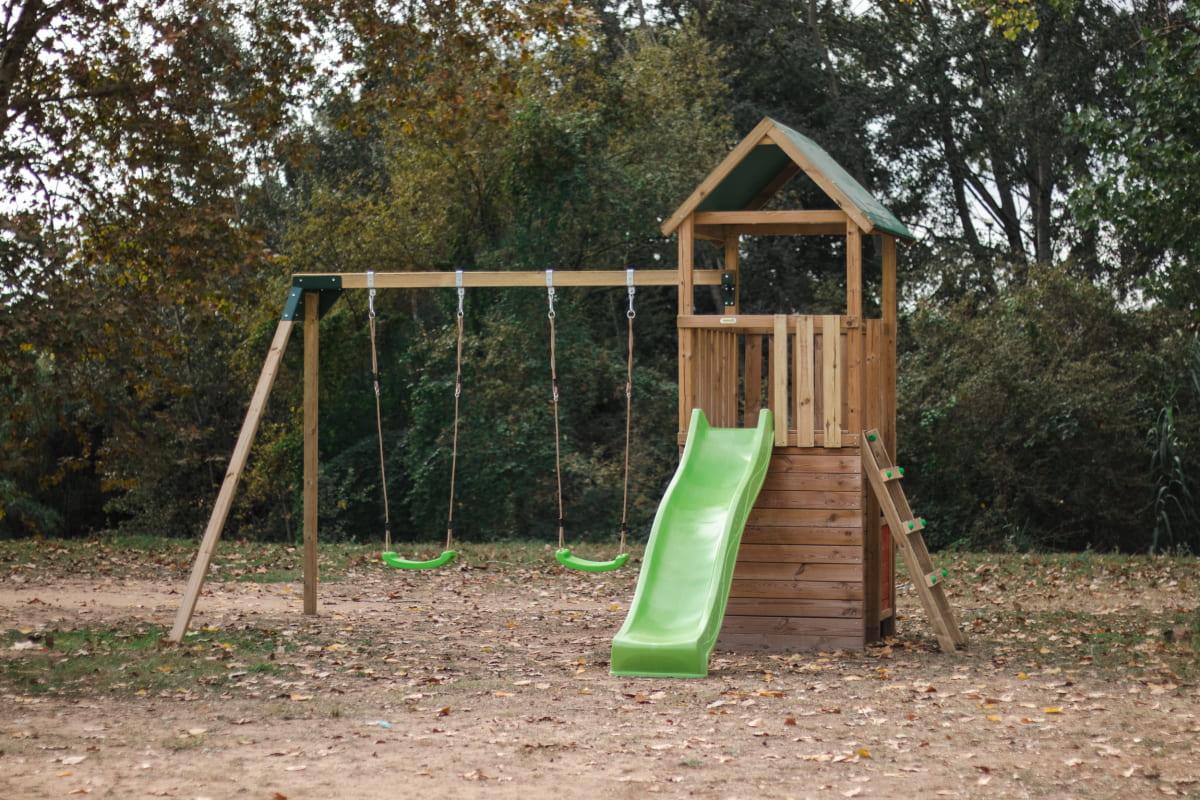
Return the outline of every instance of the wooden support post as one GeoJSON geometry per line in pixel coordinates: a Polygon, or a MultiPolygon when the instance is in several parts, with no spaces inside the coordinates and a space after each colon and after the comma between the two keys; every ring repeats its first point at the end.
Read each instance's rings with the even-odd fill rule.
{"type": "MultiPolygon", "coordinates": [[[[881,415],[878,422],[887,452],[897,454],[896,421],[897,362],[896,351],[898,328],[897,251],[895,236],[881,235],[881,306],[882,328],[880,362],[882,381],[881,415]]],[[[891,548],[890,556],[881,567],[886,571],[890,587],[890,596],[895,604],[895,548],[891,548]]],[[[895,635],[895,615],[881,622],[881,636],[895,635]]]]}
{"type": "Polygon", "coordinates": [[[880,421],[886,447],[889,453],[897,453],[895,416],[896,390],[896,350],[898,315],[896,238],[884,234],[881,238],[881,313],[883,325],[883,372],[885,376],[883,417],[880,421]]]}
{"type": "Polygon", "coordinates": [[[846,229],[846,313],[847,329],[845,361],[846,397],[846,417],[843,421],[848,431],[857,431],[862,428],[864,387],[863,352],[864,335],[863,306],[862,232],[853,221],[848,221],[846,229]]]}
{"type": "Polygon", "coordinates": [[[852,328],[861,325],[863,304],[862,253],[862,232],[853,221],[848,221],[846,228],[846,313],[848,326],[852,328]]]}
{"type": "Polygon", "coordinates": [[[317,611],[318,561],[317,556],[318,510],[318,399],[319,377],[319,312],[320,294],[308,291],[305,295],[304,318],[303,428],[303,610],[305,615],[315,615],[317,611]]]}
{"type": "Polygon", "coordinates": [[[734,306],[730,309],[725,309],[736,316],[740,310],[740,285],[739,262],[739,236],[731,231],[727,236],[724,242],[724,270],[733,274],[735,283],[734,306]]]}
{"type": "MultiPolygon", "coordinates": [[[[678,316],[686,316],[694,313],[694,285],[693,281],[694,259],[694,219],[690,214],[682,222],[677,231],[677,268],[679,280],[678,316]]],[[[678,329],[679,376],[679,403],[678,426],[681,433],[687,433],[692,409],[695,404],[695,386],[694,363],[695,331],[688,329],[678,329]]]]}
{"type": "MultiPolygon", "coordinates": [[[[881,635],[881,610],[884,581],[888,579],[883,559],[881,536],[881,507],[874,493],[870,491],[868,481],[863,481],[860,507],[864,509],[863,533],[864,615],[864,635],[867,642],[877,641],[881,635]]],[[[863,328],[864,356],[864,400],[863,417],[872,428],[880,415],[883,403],[883,388],[880,353],[882,334],[882,325],[880,320],[864,320],[863,328]]],[[[860,440],[860,447],[870,444],[860,440]]],[[[896,467],[893,472],[900,472],[896,467]]]]}
{"type": "Polygon", "coordinates": [[[233,501],[241,474],[245,465],[272,387],[278,372],[294,323],[289,320],[280,320],[262,368],[212,512],[206,527],[168,640],[177,643],[182,641],[192,618],[202,586],[233,501]]]}

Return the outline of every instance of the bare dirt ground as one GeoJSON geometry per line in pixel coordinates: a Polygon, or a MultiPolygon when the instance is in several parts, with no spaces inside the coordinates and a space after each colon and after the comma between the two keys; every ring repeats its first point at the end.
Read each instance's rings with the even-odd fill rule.
{"type": "Polygon", "coordinates": [[[964,655],[940,655],[910,589],[902,590],[898,639],[865,652],[776,655],[714,654],[709,678],[694,681],[617,679],[607,674],[608,646],[632,595],[638,567],[602,576],[570,574],[537,562],[476,563],[436,573],[385,572],[365,559],[353,560],[322,589],[320,617],[303,618],[297,583],[212,582],[203,597],[186,647],[162,649],[152,643],[172,621],[185,562],[128,551],[92,575],[0,549],[0,679],[0,797],[213,798],[640,798],[649,795],[708,798],[1059,797],[1113,798],[1200,794],[1200,698],[1193,642],[1200,571],[1195,559],[975,556],[937,559],[952,568],[951,597],[972,640],[964,655]]]}

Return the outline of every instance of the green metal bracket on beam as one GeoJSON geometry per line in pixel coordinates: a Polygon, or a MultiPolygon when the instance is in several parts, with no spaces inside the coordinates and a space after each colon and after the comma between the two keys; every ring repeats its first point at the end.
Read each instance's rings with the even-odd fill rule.
{"type": "Polygon", "coordinates": [[[326,276],[311,276],[293,277],[292,287],[289,292],[282,317],[283,320],[298,321],[303,319],[303,303],[301,299],[305,292],[317,292],[320,298],[319,307],[319,317],[323,317],[333,306],[342,293],[342,284],[340,276],[328,275],[326,276]]]}
{"type": "Polygon", "coordinates": [[[332,290],[341,291],[342,287],[341,277],[336,275],[309,275],[307,276],[294,276],[292,280],[292,285],[308,291],[328,291],[332,290]]]}
{"type": "Polygon", "coordinates": [[[289,290],[281,318],[282,321],[296,321],[302,314],[301,310],[302,304],[303,290],[297,287],[293,287],[289,290]]]}

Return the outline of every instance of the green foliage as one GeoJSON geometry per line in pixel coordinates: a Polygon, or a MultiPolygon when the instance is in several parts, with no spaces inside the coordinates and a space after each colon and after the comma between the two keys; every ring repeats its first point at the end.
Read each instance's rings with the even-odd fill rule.
{"type": "MultiPolygon", "coordinates": [[[[906,308],[900,433],[936,543],[1198,549],[1196,476],[1200,474],[1200,369],[1197,365],[1196,141],[1200,19],[1194,9],[1114,5],[1096,0],[939,0],[875,4],[668,0],[655,6],[468,0],[452,4],[147,2],[45,4],[22,0],[4,20],[0,96],[0,179],[11,197],[0,218],[0,536],[75,534],[103,529],[194,536],[209,512],[292,271],[572,268],[671,265],[675,254],[656,226],[744,131],[768,113],[810,134],[922,235],[903,255],[906,308]]],[[[551,537],[555,518],[544,292],[469,292],[457,515],[464,538],[551,537]]],[[[447,509],[454,337],[451,292],[384,292],[379,299],[387,483],[398,541],[440,538],[447,509]]],[[[618,290],[560,292],[564,478],[572,536],[611,535],[619,513],[623,419],[624,295],[618,290]]],[[[379,542],[383,522],[364,298],[348,293],[322,323],[320,523],[324,539],[379,542]]],[[[633,521],[644,531],[676,459],[674,292],[638,291],[632,496],[633,521]]],[[[299,348],[292,344],[234,508],[230,533],[295,541],[300,517],[299,348]]],[[[764,238],[741,243],[744,309],[840,311],[844,278],[843,244],[832,237],[804,242],[764,238]]],[[[831,205],[809,180],[794,179],[774,202],[808,209],[831,205]]],[[[879,252],[867,249],[867,307],[872,309],[879,252]]],[[[719,265],[717,249],[702,243],[698,263],[719,265]]],[[[699,293],[700,311],[714,310],[718,298],[699,293]]]]}
{"type": "Polygon", "coordinates": [[[1191,492],[1189,477],[1184,465],[1185,455],[1175,429],[1175,408],[1168,406],[1161,411],[1155,425],[1149,430],[1148,441],[1151,452],[1151,477],[1154,489],[1153,512],[1153,537],[1149,548],[1152,554],[1171,547],[1190,544],[1187,534],[1200,528],[1200,508],[1191,492]],[[1177,530],[1186,538],[1176,539],[1177,530]]]}
{"type": "Polygon", "coordinates": [[[1200,408],[1200,337],[1194,336],[1182,346],[1185,356],[1181,372],[1166,404],[1160,411],[1154,426],[1150,428],[1147,439],[1151,454],[1150,471],[1154,492],[1152,508],[1154,523],[1150,553],[1181,547],[1200,551],[1200,506],[1192,488],[1197,485],[1193,478],[1197,460],[1188,450],[1188,436],[1176,428],[1177,411],[1190,408],[1194,434],[1196,410],[1200,408]]]}
{"type": "Polygon", "coordinates": [[[1190,311],[1194,322],[1200,318],[1200,280],[1196,267],[1200,262],[1200,246],[1194,233],[1200,223],[1200,209],[1194,199],[1200,195],[1200,99],[1195,80],[1200,70],[1200,9],[1187,5],[1181,15],[1144,30],[1140,45],[1143,57],[1126,65],[1119,74],[1119,92],[1124,98],[1125,110],[1117,115],[1092,105],[1074,118],[1080,135],[1093,147],[1092,168],[1072,191],[1073,206],[1082,217],[1104,227],[1132,278],[1144,278],[1141,285],[1153,298],[1190,311]]]}
{"type": "MultiPolygon", "coordinates": [[[[719,104],[724,92],[714,54],[693,29],[634,35],[615,56],[606,48],[581,48],[575,40],[518,65],[490,64],[479,70],[480,92],[465,94],[454,115],[416,123],[408,110],[374,116],[384,156],[327,176],[306,192],[310,200],[288,226],[284,240],[292,269],[363,270],[387,263],[413,269],[653,266],[665,256],[655,219],[684,196],[727,147],[730,128],[719,104]],[[377,189],[362,181],[367,168],[387,177],[377,189]]],[[[541,291],[467,291],[456,523],[464,539],[553,535],[556,515],[545,293],[541,291]]],[[[395,539],[426,541],[444,531],[447,511],[454,366],[453,293],[381,294],[378,303],[386,467],[395,539]]],[[[563,462],[568,524],[572,537],[613,534],[620,519],[625,333],[622,291],[561,290],[558,310],[563,462]]],[[[364,314],[360,304],[345,301],[325,320],[322,401],[340,410],[322,430],[322,531],[327,538],[378,539],[382,536],[382,507],[364,314]]],[[[638,294],[631,511],[634,524],[646,529],[675,460],[673,300],[667,290],[643,290],[638,294]]],[[[251,501],[266,504],[282,483],[295,486],[299,464],[293,450],[290,472],[255,470],[251,501]]],[[[330,103],[352,118],[357,111],[338,98],[330,103]]],[[[313,140],[330,142],[336,134],[318,127],[313,140]]]]}
{"type": "Polygon", "coordinates": [[[904,355],[900,369],[900,435],[903,462],[920,466],[910,471],[917,505],[933,520],[929,537],[933,543],[989,546],[1144,549],[1154,522],[1146,506],[1153,493],[1143,432],[1156,413],[1164,366],[1158,354],[1165,322],[1149,314],[1121,310],[1109,293],[1074,280],[1060,268],[1032,270],[1026,285],[1011,287],[996,301],[979,308],[965,301],[943,307],[922,306],[908,323],[913,349],[904,355]]]}

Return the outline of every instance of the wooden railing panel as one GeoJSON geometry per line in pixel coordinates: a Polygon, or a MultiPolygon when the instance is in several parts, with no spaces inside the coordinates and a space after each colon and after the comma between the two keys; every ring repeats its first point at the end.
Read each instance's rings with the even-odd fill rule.
{"type": "Polygon", "coordinates": [[[745,340],[744,401],[744,408],[743,425],[748,426],[756,424],[761,407],[762,399],[762,355],[763,336],[759,334],[746,334],[745,340]]]}
{"type": "Polygon", "coordinates": [[[742,372],[740,363],[740,335],[736,332],[723,332],[722,336],[725,354],[723,363],[730,366],[724,378],[722,398],[724,406],[724,416],[727,427],[737,427],[740,421],[739,412],[739,385],[742,372]]]}
{"type": "MultiPolygon", "coordinates": [[[[724,317],[692,315],[680,318],[680,333],[691,338],[692,359],[688,371],[690,383],[682,389],[695,407],[702,408],[715,427],[755,426],[763,401],[765,383],[766,404],[776,416],[776,446],[829,447],[853,446],[856,436],[843,430],[854,416],[871,416],[869,395],[858,400],[864,407],[856,409],[847,382],[856,344],[865,347],[868,340],[865,329],[856,337],[844,318],[836,315],[763,315],[724,317]]],[[[860,370],[868,368],[866,353],[860,353],[860,370]]]]}

